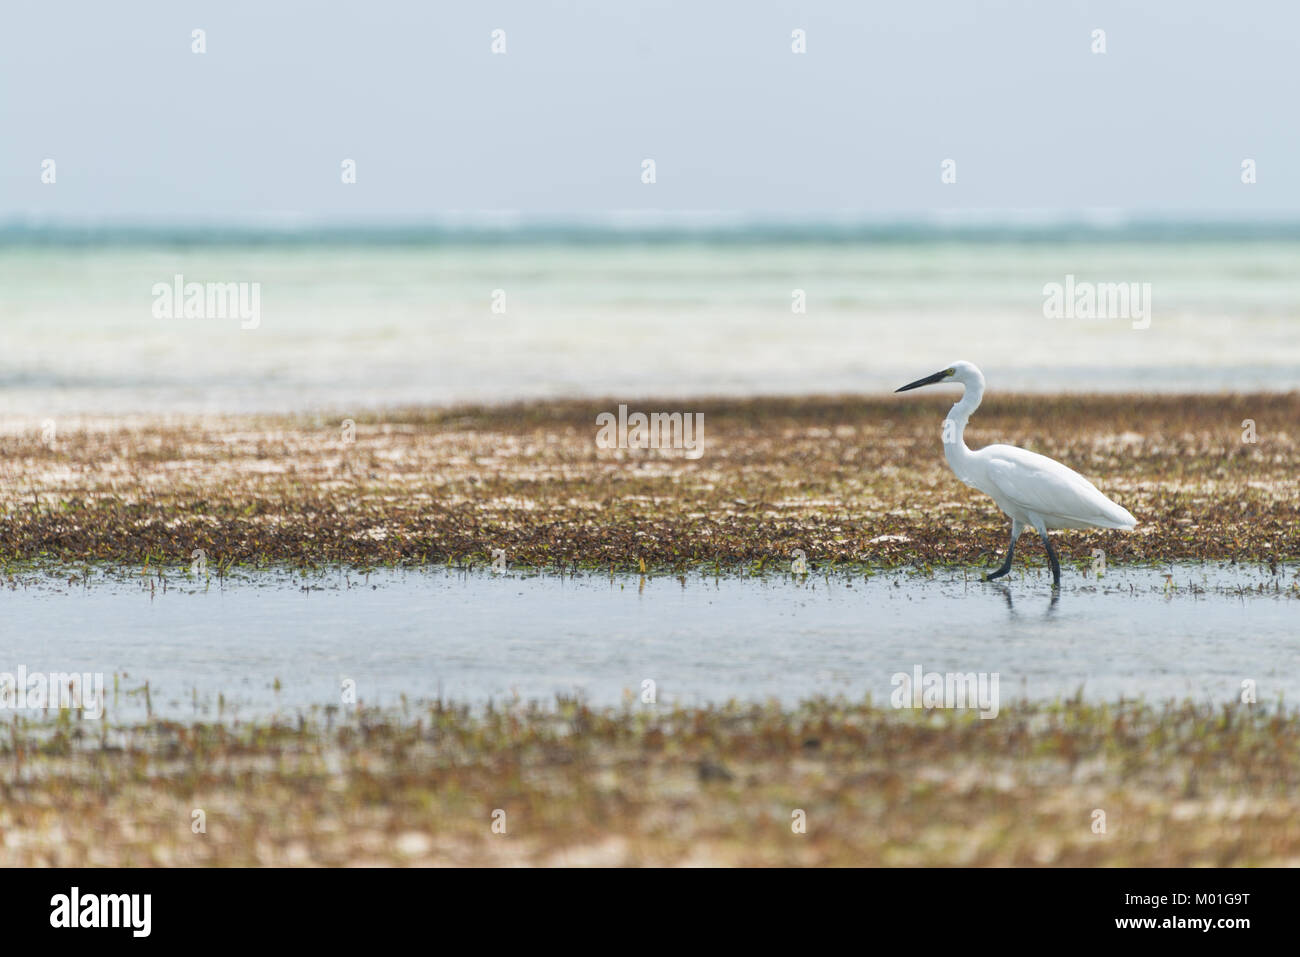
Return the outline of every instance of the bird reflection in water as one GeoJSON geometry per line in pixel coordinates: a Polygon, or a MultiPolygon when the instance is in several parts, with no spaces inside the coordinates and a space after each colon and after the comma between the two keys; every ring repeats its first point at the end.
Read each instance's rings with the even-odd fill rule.
{"type": "MultiPolygon", "coordinates": [[[[1002,596],[1013,618],[1017,616],[1010,588],[1005,583],[999,583],[993,586],[1002,596]]],[[[1059,587],[1053,587],[1048,605],[1043,617],[1048,620],[1054,616],[1060,597],[1060,591],[1059,587]]]]}

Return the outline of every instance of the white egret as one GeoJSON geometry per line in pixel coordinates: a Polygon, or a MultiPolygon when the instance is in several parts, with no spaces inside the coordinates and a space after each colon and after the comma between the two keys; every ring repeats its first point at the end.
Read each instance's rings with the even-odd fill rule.
{"type": "Polygon", "coordinates": [[[950,381],[964,385],[964,395],[953,407],[944,423],[943,440],[945,455],[950,468],[962,482],[989,495],[1011,520],[1011,540],[1004,563],[994,572],[984,576],[985,580],[994,580],[1009,573],[1016,543],[1025,525],[1036,529],[1047,551],[1053,576],[1053,588],[1059,588],[1061,568],[1048,536],[1048,529],[1133,528],[1137,524],[1133,514],[1108,498],[1080,474],[1050,458],[1016,447],[998,444],[973,451],[964,443],[964,428],[983,398],[985,380],[979,369],[971,362],[959,361],[941,371],[900,387],[896,393],[950,381]]]}

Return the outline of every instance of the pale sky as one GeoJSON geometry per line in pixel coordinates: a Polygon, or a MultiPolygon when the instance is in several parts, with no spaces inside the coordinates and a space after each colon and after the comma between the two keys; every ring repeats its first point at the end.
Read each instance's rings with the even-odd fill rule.
{"type": "Polygon", "coordinates": [[[370,0],[364,2],[80,2],[7,2],[0,20],[0,222],[264,219],[338,221],[430,218],[456,211],[511,210],[534,216],[600,215],[617,210],[725,211],[799,217],[849,213],[873,216],[927,215],[937,210],[1122,210],[1153,215],[1300,216],[1300,5],[1289,0],[1112,2],[812,2],[651,0],[459,3],[370,0]],[[339,182],[343,159],[357,162],[357,184],[339,182]],[[1256,161],[1258,183],[1241,184],[1242,160],[1256,161]],[[940,182],[941,162],[956,160],[957,183],[940,182]],[[655,160],[657,183],[641,183],[642,160],[655,160]],[[190,52],[195,28],[206,30],[207,53],[190,52]],[[806,30],[807,53],[791,53],[794,29],[806,30]],[[56,161],[56,184],[40,182],[44,159],[56,161]],[[1093,29],[1105,30],[1106,53],[1092,53],[1093,29]],[[505,30],[506,54],[490,51],[495,29],[505,30]]]}

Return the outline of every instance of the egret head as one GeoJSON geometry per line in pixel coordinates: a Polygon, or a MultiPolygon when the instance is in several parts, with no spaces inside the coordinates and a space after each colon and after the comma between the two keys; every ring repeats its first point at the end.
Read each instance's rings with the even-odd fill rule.
{"type": "Polygon", "coordinates": [[[979,369],[972,363],[963,360],[959,360],[942,370],[907,384],[894,391],[899,392],[907,391],[924,386],[948,382],[958,383],[966,386],[983,385],[983,377],[979,369]]]}

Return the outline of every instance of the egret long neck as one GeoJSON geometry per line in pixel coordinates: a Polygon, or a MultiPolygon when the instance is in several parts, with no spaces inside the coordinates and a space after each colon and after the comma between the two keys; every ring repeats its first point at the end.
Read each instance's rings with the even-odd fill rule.
{"type": "Polygon", "coordinates": [[[979,381],[966,385],[962,399],[953,406],[943,426],[943,440],[945,456],[954,473],[963,481],[969,483],[969,466],[971,451],[965,444],[964,431],[970,417],[980,404],[983,392],[983,383],[979,381]]]}

